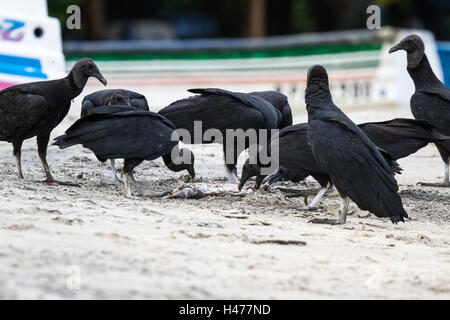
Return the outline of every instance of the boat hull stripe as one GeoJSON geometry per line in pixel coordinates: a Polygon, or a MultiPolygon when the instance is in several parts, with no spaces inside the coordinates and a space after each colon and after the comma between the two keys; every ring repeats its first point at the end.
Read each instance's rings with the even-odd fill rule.
{"type": "Polygon", "coordinates": [[[43,72],[41,63],[39,59],[23,57],[12,56],[0,54],[0,73],[13,75],[30,77],[43,79],[47,79],[49,77],[43,72]]]}

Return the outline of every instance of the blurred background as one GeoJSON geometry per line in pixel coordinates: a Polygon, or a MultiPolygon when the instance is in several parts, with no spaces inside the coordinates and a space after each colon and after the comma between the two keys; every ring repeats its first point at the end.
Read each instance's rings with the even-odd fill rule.
{"type": "Polygon", "coordinates": [[[67,18],[66,9],[71,4],[79,5],[82,11],[83,29],[73,32],[63,28],[63,39],[68,40],[133,40],[250,37],[276,36],[302,33],[357,29],[365,27],[367,16],[363,14],[369,5],[375,4],[381,7],[382,25],[405,28],[426,29],[433,32],[437,40],[450,40],[450,1],[446,0],[317,0],[236,0],[222,1],[200,0],[150,0],[146,1],[130,0],[48,0],[49,15],[58,18],[63,26],[67,18]]]}
{"type": "MultiPolygon", "coordinates": [[[[395,108],[409,113],[409,98],[415,88],[406,70],[406,56],[403,51],[389,56],[388,49],[408,34],[417,33],[423,38],[428,58],[437,76],[450,86],[450,0],[314,0],[232,0],[222,1],[200,0],[47,0],[0,0],[0,89],[14,84],[33,80],[58,78],[66,74],[77,60],[83,57],[91,57],[108,80],[108,88],[126,88],[146,94],[154,111],[178,99],[189,96],[187,89],[195,87],[217,87],[242,92],[276,90],[286,94],[294,111],[305,114],[304,95],[307,68],[314,64],[323,64],[329,72],[331,90],[335,101],[340,107],[378,111],[384,108],[395,108]],[[367,13],[367,7],[375,4],[380,8],[379,23],[382,28],[371,30],[366,26],[371,13],[367,13]],[[72,4],[80,7],[80,29],[69,29],[66,24],[72,13],[67,11],[72,4]]],[[[101,88],[98,82],[90,80],[82,96],[101,88]]]]}

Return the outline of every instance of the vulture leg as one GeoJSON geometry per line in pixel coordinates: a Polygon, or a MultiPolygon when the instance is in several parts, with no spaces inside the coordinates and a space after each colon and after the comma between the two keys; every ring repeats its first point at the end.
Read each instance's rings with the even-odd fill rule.
{"type": "Polygon", "coordinates": [[[450,157],[449,155],[448,160],[445,164],[445,172],[444,181],[444,185],[449,186],[450,186],[450,179],[449,181],[450,170],[449,165],[450,161],[450,157]]]}
{"type": "Polygon", "coordinates": [[[143,193],[137,184],[136,180],[135,180],[132,172],[124,172],[124,176],[123,178],[127,196],[129,198],[133,198],[132,192],[131,188],[133,187],[141,197],[145,195],[143,193]]]}
{"type": "Polygon", "coordinates": [[[445,163],[444,172],[444,179],[443,183],[432,183],[422,182],[418,182],[417,185],[427,186],[438,187],[450,187],[450,179],[449,172],[450,168],[449,167],[450,158],[449,156],[449,161],[445,163]]]}
{"type": "Polygon", "coordinates": [[[126,195],[128,198],[132,198],[132,192],[131,188],[132,182],[132,178],[131,180],[132,173],[130,173],[124,172],[123,181],[125,187],[126,195]]]}
{"type": "Polygon", "coordinates": [[[23,176],[21,162],[21,149],[23,141],[21,140],[17,141],[14,141],[13,144],[13,153],[16,159],[16,161],[18,172],[18,177],[21,179],[25,178],[23,176]]]}
{"type": "MultiPolygon", "coordinates": [[[[314,209],[321,199],[328,189],[330,188],[331,184],[330,182],[327,182],[327,184],[325,187],[321,187],[319,191],[309,205],[308,203],[307,206],[302,209],[304,210],[309,210],[314,209]]],[[[305,203],[307,200],[307,198],[305,198],[305,203]]]]}
{"type": "Polygon", "coordinates": [[[38,135],[37,137],[38,153],[44,169],[46,176],[46,180],[43,182],[53,183],[55,182],[48,165],[46,158],[48,142],[49,142],[49,134],[45,134],[43,135],[38,135]]]}
{"type": "Polygon", "coordinates": [[[339,211],[339,216],[338,220],[325,218],[326,219],[320,218],[316,218],[309,221],[310,223],[323,224],[336,225],[345,224],[349,206],[349,202],[350,198],[347,196],[341,196],[343,201],[341,205],[341,209],[339,211]]]}
{"type": "Polygon", "coordinates": [[[344,196],[346,197],[343,197],[343,202],[341,208],[339,212],[339,217],[337,223],[340,224],[345,224],[346,220],[346,218],[349,206],[349,202],[350,198],[348,196],[344,196]]]}
{"type": "Polygon", "coordinates": [[[443,187],[450,187],[450,174],[449,170],[450,170],[449,166],[450,162],[450,154],[449,150],[446,149],[437,145],[438,150],[445,165],[444,170],[444,179],[443,183],[431,183],[419,182],[416,184],[424,186],[443,187]]]}
{"type": "Polygon", "coordinates": [[[133,185],[135,189],[141,197],[145,195],[144,194],[138,185],[132,173],[131,175],[131,180],[133,185]]]}
{"type": "Polygon", "coordinates": [[[110,159],[112,174],[113,172],[114,181],[116,182],[120,182],[122,181],[118,178],[117,174],[117,170],[115,166],[115,159],[110,159]]]}
{"type": "Polygon", "coordinates": [[[140,196],[144,196],[142,192],[138,186],[135,179],[134,180],[133,172],[134,168],[139,165],[142,161],[141,159],[125,159],[124,164],[123,171],[124,173],[123,180],[128,198],[133,198],[131,188],[134,187],[134,189],[138,192],[140,196]]]}

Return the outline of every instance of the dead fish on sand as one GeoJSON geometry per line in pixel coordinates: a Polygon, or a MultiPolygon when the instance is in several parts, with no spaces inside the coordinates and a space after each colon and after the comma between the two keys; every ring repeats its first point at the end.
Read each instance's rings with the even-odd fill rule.
{"type": "Polygon", "coordinates": [[[217,185],[213,186],[205,184],[183,184],[178,187],[164,196],[163,198],[187,198],[198,199],[203,198],[209,196],[226,196],[226,195],[243,197],[247,195],[253,194],[255,191],[252,189],[247,189],[240,191],[236,191],[234,185],[228,189],[217,185]]]}

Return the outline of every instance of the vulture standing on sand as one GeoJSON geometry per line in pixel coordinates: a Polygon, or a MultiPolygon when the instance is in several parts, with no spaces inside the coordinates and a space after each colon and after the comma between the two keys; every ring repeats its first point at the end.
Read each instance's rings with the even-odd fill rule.
{"type": "Polygon", "coordinates": [[[237,189],[241,190],[247,180],[251,177],[256,176],[255,189],[259,189],[263,181],[271,184],[281,180],[290,180],[294,182],[302,181],[307,177],[311,175],[321,185],[321,189],[314,199],[305,209],[311,209],[316,205],[324,193],[330,188],[331,184],[328,174],[318,165],[313,156],[307,138],[307,133],[308,123],[303,123],[287,127],[281,130],[278,134],[273,137],[270,147],[270,151],[278,145],[278,157],[274,157],[270,160],[276,162],[270,164],[274,167],[279,167],[277,172],[267,177],[261,174],[261,169],[265,166],[258,164],[257,159],[255,164],[251,164],[248,158],[244,164],[242,170],[241,179],[237,189]]]}
{"type": "Polygon", "coordinates": [[[56,138],[54,144],[63,149],[75,145],[80,144],[92,151],[100,161],[104,162],[108,159],[124,159],[124,184],[128,198],[132,196],[131,186],[141,195],[143,194],[138,187],[133,175],[133,169],[145,160],[151,160],[161,157],[168,168],[172,171],[177,172],[183,170],[187,170],[191,177],[195,178],[195,172],[193,166],[195,156],[187,149],[178,149],[178,141],[176,137],[175,126],[163,116],[152,112],[140,110],[127,106],[103,106],[91,110],[88,115],[79,119],[67,130],[65,134],[56,138]]]}
{"type": "MultiPolygon", "coordinates": [[[[274,157],[270,160],[276,163],[269,163],[274,167],[279,167],[277,173],[270,176],[274,181],[268,182],[271,184],[280,180],[291,180],[295,182],[303,180],[311,174],[320,183],[320,178],[314,175],[316,172],[320,174],[324,173],[322,168],[317,164],[312,155],[311,150],[307,140],[307,123],[303,123],[287,127],[281,130],[273,137],[270,145],[268,154],[270,155],[270,151],[278,144],[278,157],[274,157]],[[275,178],[276,174],[279,178],[275,178]]],[[[242,169],[242,173],[238,188],[240,191],[249,178],[256,176],[255,190],[259,189],[263,180],[267,175],[261,174],[261,169],[265,166],[257,162],[250,165],[250,158],[245,161],[242,169]]],[[[325,172],[326,179],[325,184],[329,179],[325,172]]]]}
{"type": "Polygon", "coordinates": [[[244,131],[251,129],[258,131],[256,144],[265,145],[270,141],[271,129],[279,129],[292,124],[292,117],[291,110],[285,95],[272,91],[245,93],[233,92],[220,89],[190,89],[188,91],[199,95],[176,101],[158,112],[173,122],[177,129],[184,129],[188,131],[191,137],[191,141],[182,141],[186,143],[222,143],[229,180],[234,182],[237,178],[236,164],[240,153],[251,145],[249,139],[245,139],[245,145],[238,146],[236,139],[227,139],[226,130],[231,129],[235,130],[240,129],[244,131]],[[204,132],[210,129],[218,130],[223,139],[211,139],[211,137],[204,137],[204,132]],[[201,121],[202,129],[200,139],[195,139],[194,128],[194,121],[201,121]],[[259,129],[267,129],[266,139],[259,135],[259,129]]]}
{"type": "MultiPolygon", "coordinates": [[[[149,111],[149,107],[146,99],[144,95],[138,93],[133,91],[120,89],[107,89],[94,92],[84,97],[82,104],[81,112],[80,116],[83,117],[87,115],[92,109],[108,105],[126,105],[134,108],[140,110],[149,111]]],[[[115,165],[115,159],[110,159],[112,174],[113,172],[114,181],[121,182],[117,175],[117,171],[115,165]]]]}
{"type": "Polygon", "coordinates": [[[37,136],[38,153],[46,175],[46,182],[50,183],[55,182],[53,178],[46,159],[47,149],[50,133],[66,116],[71,106],[71,101],[81,93],[89,77],[95,77],[106,86],[107,82],[91,59],[84,58],[76,62],[69,74],[64,78],[56,80],[28,83],[10,87],[0,92],[0,140],[11,142],[13,146],[13,151],[17,164],[19,177],[23,178],[21,163],[21,147],[24,140],[37,136]]]}
{"type": "Polygon", "coordinates": [[[408,217],[403,207],[401,199],[397,193],[398,185],[394,177],[394,170],[385,158],[388,154],[377,147],[361,129],[355,124],[333,103],[329,88],[327,72],[323,66],[315,65],[308,70],[305,99],[308,116],[308,138],[314,158],[318,163],[330,176],[333,183],[343,199],[343,205],[339,216],[338,223],[345,223],[348,209],[349,199],[353,200],[360,209],[369,211],[379,217],[389,217],[393,223],[404,221],[404,217],[408,217]]]}
{"type": "MultiPolygon", "coordinates": [[[[415,87],[415,91],[410,100],[411,111],[416,119],[423,119],[428,121],[436,127],[439,132],[445,135],[450,135],[450,89],[443,84],[435,75],[429,63],[426,55],[423,40],[418,36],[413,34],[408,36],[389,50],[389,54],[399,50],[405,50],[407,53],[407,70],[413,80],[415,87]]],[[[442,184],[430,183],[422,183],[422,185],[437,186],[450,186],[449,170],[450,154],[450,141],[436,143],[437,148],[445,165],[444,180],[442,184]]]]}
{"type": "MultiPolygon", "coordinates": [[[[247,159],[243,167],[239,189],[241,189],[247,180],[251,177],[256,176],[256,180],[255,189],[258,189],[263,181],[270,185],[281,180],[290,180],[294,182],[302,181],[310,175],[321,184],[321,188],[314,200],[304,209],[312,209],[331,185],[331,181],[329,175],[317,163],[314,158],[310,147],[308,143],[307,135],[308,123],[301,123],[282,129],[279,134],[273,137],[270,147],[274,146],[274,142],[277,142],[279,146],[279,155],[278,159],[273,159],[279,168],[276,173],[269,176],[261,175],[261,165],[249,163],[249,159],[247,159]]],[[[442,135],[435,130],[434,126],[423,120],[405,119],[399,118],[381,122],[371,122],[358,125],[375,145],[387,152],[395,161],[414,153],[425,146],[429,143],[443,142],[450,139],[450,138],[442,135]]]]}

